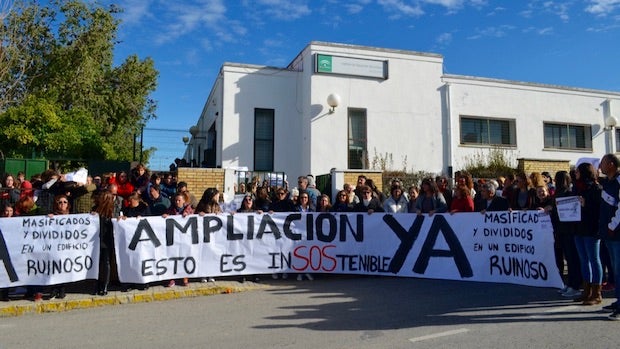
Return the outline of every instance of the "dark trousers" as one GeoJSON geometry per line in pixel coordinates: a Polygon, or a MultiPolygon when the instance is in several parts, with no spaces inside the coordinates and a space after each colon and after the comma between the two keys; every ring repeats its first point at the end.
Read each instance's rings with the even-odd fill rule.
{"type": "Polygon", "coordinates": [[[581,288],[582,280],[581,266],[579,256],[575,244],[574,236],[571,234],[559,234],[559,238],[561,247],[563,251],[564,257],[566,261],[567,270],[567,274],[566,285],[572,288],[577,290],[581,288]]]}

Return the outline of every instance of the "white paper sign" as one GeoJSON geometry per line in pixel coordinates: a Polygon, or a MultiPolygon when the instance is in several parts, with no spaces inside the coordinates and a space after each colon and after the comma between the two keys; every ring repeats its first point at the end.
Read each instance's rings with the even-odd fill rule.
{"type": "Polygon", "coordinates": [[[84,184],[87,182],[88,172],[85,168],[81,168],[76,171],[65,174],[65,180],[67,181],[71,181],[84,184]]]}
{"type": "Polygon", "coordinates": [[[578,196],[571,196],[567,197],[559,197],[555,199],[556,203],[559,220],[563,222],[570,222],[581,221],[581,204],[578,196]]]}

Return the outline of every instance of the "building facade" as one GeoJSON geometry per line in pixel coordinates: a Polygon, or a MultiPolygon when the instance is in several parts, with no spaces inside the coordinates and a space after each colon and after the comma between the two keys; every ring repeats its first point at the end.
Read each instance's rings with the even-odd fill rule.
{"type": "Polygon", "coordinates": [[[499,149],[517,164],[517,159],[564,161],[574,164],[581,158],[600,158],[604,153],[617,151],[618,133],[614,116],[620,117],[620,92],[596,90],[448,74],[443,74],[443,57],[435,54],[311,41],[286,68],[229,63],[223,64],[189,142],[184,158],[203,167],[244,168],[255,171],[279,171],[294,177],[310,173],[318,175],[330,173],[333,169],[344,170],[368,169],[381,162],[392,169],[420,170],[451,175],[473,159],[486,156],[489,151],[499,149]]]}

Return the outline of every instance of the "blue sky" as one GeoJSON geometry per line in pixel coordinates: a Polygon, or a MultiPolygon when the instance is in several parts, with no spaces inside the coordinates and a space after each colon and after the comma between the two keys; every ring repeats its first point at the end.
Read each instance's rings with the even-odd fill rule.
{"type": "Polygon", "coordinates": [[[196,0],[179,1],[159,0],[103,0],[103,4],[115,3],[126,10],[120,16],[122,22],[115,54],[118,62],[131,54],[153,58],[160,73],[158,90],[152,95],[158,102],[158,118],[148,123],[144,140],[147,147],[152,145],[159,148],[149,166],[156,170],[166,169],[173,159],[182,155],[184,148],[181,139],[196,122],[221,66],[225,62],[247,63],[285,67],[310,41],[322,41],[435,53],[444,55],[444,71],[448,73],[615,91],[620,91],[620,0],[545,1],[437,0],[196,0]]]}

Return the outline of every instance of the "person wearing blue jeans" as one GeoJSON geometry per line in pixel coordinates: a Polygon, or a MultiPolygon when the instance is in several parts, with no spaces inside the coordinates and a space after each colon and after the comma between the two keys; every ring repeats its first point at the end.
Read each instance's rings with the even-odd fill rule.
{"type": "Polygon", "coordinates": [[[578,195],[581,205],[581,219],[576,225],[574,242],[580,261],[581,271],[584,281],[584,289],[582,294],[574,301],[581,301],[583,305],[591,305],[600,304],[602,301],[601,288],[602,290],[602,266],[600,258],[600,248],[599,225],[601,198],[601,188],[597,181],[597,172],[593,165],[589,163],[581,163],[575,171],[575,179],[573,187],[574,194],[578,195]]]}
{"type": "Polygon", "coordinates": [[[583,305],[592,305],[597,304],[596,298],[592,299],[592,293],[593,285],[599,285],[598,288],[602,283],[602,265],[599,257],[600,245],[600,241],[597,237],[583,236],[578,235],[574,237],[575,241],[575,245],[580,261],[581,273],[585,282],[584,290],[590,288],[589,292],[585,290],[583,296],[574,300],[584,302],[583,305]]]}
{"type": "MultiPolygon", "coordinates": [[[[602,185],[599,226],[599,234],[604,240],[609,252],[615,281],[620,277],[620,211],[618,208],[620,201],[620,175],[619,177],[620,160],[613,154],[606,154],[601,158],[600,168],[606,179],[602,181],[602,185]]],[[[620,298],[620,291],[616,287],[615,296],[617,299],[613,307],[613,313],[609,315],[609,319],[614,320],[620,320],[620,308],[617,303],[620,298]]]]}

